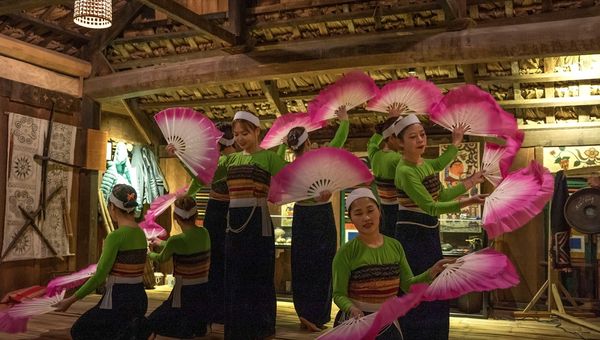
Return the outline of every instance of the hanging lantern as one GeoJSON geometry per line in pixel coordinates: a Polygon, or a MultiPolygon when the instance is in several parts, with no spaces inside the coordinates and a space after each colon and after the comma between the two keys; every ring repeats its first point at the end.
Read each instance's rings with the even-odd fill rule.
{"type": "Polygon", "coordinates": [[[73,19],[75,23],[81,26],[94,29],[101,29],[110,27],[112,23],[112,0],[75,0],[74,6],[73,19]]]}

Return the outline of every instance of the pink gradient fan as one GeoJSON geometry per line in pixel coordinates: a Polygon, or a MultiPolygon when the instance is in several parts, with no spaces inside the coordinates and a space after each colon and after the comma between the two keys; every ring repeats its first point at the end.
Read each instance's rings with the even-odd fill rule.
{"type": "Polygon", "coordinates": [[[144,220],[139,226],[144,231],[147,240],[152,240],[157,238],[164,239],[167,237],[167,231],[161,226],[156,222],[153,220],[144,220]]]}
{"type": "Polygon", "coordinates": [[[375,96],[379,90],[372,78],[368,75],[359,71],[354,71],[347,74],[333,84],[320,91],[319,95],[309,104],[308,109],[313,122],[319,122],[337,117],[336,112],[340,107],[344,106],[347,111],[364,103],[375,96]]]}
{"type": "Polygon", "coordinates": [[[144,231],[148,240],[156,238],[163,238],[167,236],[166,230],[161,226],[155,222],[156,218],[166,211],[170,205],[174,203],[178,197],[185,195],[188,189],[188,185],[177,190],[175,194],[168,194],[162,195],[154,199],[151,204],[149,209],[145,213],[143,221],[138,224],[144,231]]]}
{"type": "Polygon", "coordinates": [[[410,310],[418,305],[421,301],[423,296],[428,288],[428,284],[413,284],[410,288],[410,292],[400,297],[391,298],[382,304],[379,310],[375,313],[376,315],[375,319],[365,335],[363,339],[375,339],[382,328],[393,323],[399,318],[405,315],[410,310]]]}
{"type": "Polygon", "coordinates": [[[345,340],[354,339],[358,340],[365,339],[365,336],[372,326],[377,314],[373,313],[357,319],[355,318],[351,318],[341,323],[337,326],[329,330],[318,337],[317,340],[345,340]]]}
{"type": "Polygon", "coordinates": [[[7,312],[10,317],[14,319],[20,319],[43,314],[51,312],[57,309],[52,306],[63,300],[65,293],[65,289],[62,292],[53,296],[32,299],[24,301],[18,304],[11,307],[7,312]]]}
{"type": "Polygon", "coordinates": [[[514,136],[508,137],[506,139],[506,145],[503,146],[493,143],[486,142],[482,158],[482,170],[485,171],[484,177],[490,181],[495,187],[507,176],[515,156],[523,142],[524,134],[522,131],[517,130],[514,136]]]}
{"type": "Polygon", "coordinates": [[[308,133],[326,126],[327,121],[313,122],[310,115],[307,113],[288,113],[277,118],[263,139],[260,145],[261,148],[268,149],[282,144],[284,139],[290,131],[295,127],[304,127],[308,133]]]}
{"type": "Polygon", "coordinates": [[[188,108],[177,107],[163,110],[156,114],[154,118],[164,136],[168,145],[174,149],[174,153],[193,174],[204,184],[210,183],[217,167],[220,153],[218,143],[223,133],[217,129],[212,121],[200,113],[192,109],[188,108]]]}
{"type": "Polygon", "coordinates": [[[442,94],[439,88],[434,84],[430,82],[412,77],[404,79],[390,82],[383,87],[376,96],[369,101],[366,110],[389,113],[393,110],[401,115],[412,113],[417,114],[427,114],[433,105],[439,102],[442,98],[442,94]]]}
{"type": "Polygon", "coordinates": [[[452,130],[461,123],[465,124],[469,127],[465,135],[488,136],[513,136],[517,128],[516,120],[511,114],[504,111],[498,104],[490,94],[480,89],[474,85],[464,85],[449,91],[438,103],[431,108],[430,115],[431,121],[450,130],[452,130]]]}
{"type": "Polygon", "coordinates": [[[546,203],[551,199],[553,192],[554,179],[551,173],[536,161],[532,161],[528,167],[509,174],[498,186],[485,201],[482,217],[483,226],[486,230],[490,239],[492,239],[503,233],[513,231],[521,227],[542,211],[546,203]]]}
{"type": "Polygon", "coordinates": [[[469,254],[457,259],[455,263],[449,264],[446,267],[433,281],[425,293],[423,300],[428,301],[452,299],[471,292],[508,288],[519,284],[519,278],[513,265],[509,259],[505,255],[490,248],[485,249],[469,254]]]}
{"type": "Polygon", "coordinates": [[[323,190],[333,192],[371,181],[373,177],[370,171],[364,162],[350,152],[338,148],[325,147],[306,153],[287,165],[276,175],[271,180],[271,185],[269,193],[269,201],[276,204],[283,204],[318,197],[323,190]]]}
{"type": "Polygon", "coordinates": [[[62,292],[62,291],[81,286],[89,278],[95,274],[97,266],[96,264],[93,264],[81,270],[71,274],[58,277],[51,280],[48,284],[46,288],[46,296],[51,297],[62,292]]]}
{"type": "Polygon", "coordinates": [[[29,320],[27,317],[23,318],[14,318],[10,316],[6,310],[0,310],[0,332],[9,333],[19,333],[27,331],[27,324],[29,320]]]}

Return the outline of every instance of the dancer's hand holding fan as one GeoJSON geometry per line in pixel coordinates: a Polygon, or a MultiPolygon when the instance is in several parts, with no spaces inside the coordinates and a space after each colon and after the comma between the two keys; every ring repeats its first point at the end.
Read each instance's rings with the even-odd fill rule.
{"type": "Polygon", "coordinates": [[[301,112],[302,113],[288,113],[277,118],[261,142],[260,147],[264,149],[268,149],[279,145],[283,143],[290,130],[296,127],[304,127],[307,132],[311,132],[319,129],[325,126],[328,122],[324,121],[313,121],[309,114],[301,112]]]}
{"type": "Polygon", "coordinates": [[[372,78],[368,75],[359,71],[351,71],[333,84],[320,91],[319,95],[309,103],[308,110],[312,118],[313,122],[319,122],[337,117],[337,113],[342,107],[346,112],[366,102],[377,94],[379,90],[372,78]]]}
{"type": "Polygon", "coordinates": [[[412,77],[393,81],[388,83],[381,89],[377,95],[368,102],[367,110],[388,113],[388,116],[399,116],[411,113],[418,114],[428,114],[432,106],[441,100],[442,94],[439,88],[434,84],[430,82],[412,77]]]}
{"type": "Polygon", "coordinates": [[[485,291],[508,288],[519,284],[519,278],[513,265],[505,255],[490,248],[487,248],[482,250],[468,254],[458,259],[453,264],[448,264],[444,270],[434,279],[425,293],[423,300],[428,301],[453,299],[471,292],[485,291]]]}
{"type": "Polygon", "coordinates": [[[269,193],[269,201],[275,204],[284,204],[319,197],[323,191],[333,192],[372,181],[373,177],[370,171],[364,162],[348,151],[336,148],[324,147],[304,154],[291,163],[287,165],[276,175],[272,178],[269,193]]]}
{"type": "Polygon", "coordinates": [[[47,285],[46,290],[46,296],[51,297],[61,293],[65,290],[81,286],[83,284],[91,277],[96,273],[97,264],[93,264],[86,267],[81,270],[71,274],[67,275],[60,276],[51,280],[47,285]]]}
{"type": "Polygon", "coordinates": [[[487,142],[486,141],[482,158],[482,169],[485,173],[484,175],[496,188],[500,183],[508,174],[513,161],[522,144],[524,137],[524,133],[520,131],[517,131],[514,136],[509,136],[505,138],[506,144],[503,146],[493,143],[487,142]]]}
{"type": "Polygon", "coordinates": [[[492,239],[503,233],[513,231],[521,227],[542,211],[545,205],[551,198],[553,193],[554,179],[551,173],[536,161],[532,161],[528,167],[511,173],[501,182],[486,200],[482,215],[482,221],[484,229],[486,229],[489,238],[492,239]]]}
{"type": "Polygon", "coordinates": [[[160,129],[168,145],[167,148],[178,157],[187,168],[203,183],[210,183],[217,167],[220,153],[218,143],[218,141],[223,134],[214,124],[211,120],[195,110],[188,108],[177,107],[163,110],[156,114],[154,118],[160,129]]]}
{"type": "Polygon", "coordinates": [[[452,130],[461,123],[467,124],[467,130],[465,134],[469,135],[484,136],[507,136],[514,135],[517,129],[516,119],[510,114],[504,111],[498,104],[490,94],[480,89],[474,85],[464,85],[451,90],[435,105],[431,108],[430,115],[431,121],[450,130],[452,130]]]}

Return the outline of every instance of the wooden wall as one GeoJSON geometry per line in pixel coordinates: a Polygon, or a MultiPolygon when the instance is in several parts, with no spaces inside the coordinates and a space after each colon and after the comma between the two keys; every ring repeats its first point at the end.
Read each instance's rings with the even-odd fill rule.
{"type": "MultiPolygon", "coordinates": [[[[71,96],[0,78],[0,146],[0,187],[0,221],[4,221],[5,214],[7,157],[8,133],[8,112],[13,112],[38,118],[49,119],[52,99],[56,100],[56,111],[54,119],[57,122],[78,126],[76,148],[86,148],[86,138],[85,129],[80,128],[86,124],[90,127],[91,121],[84,122],[82,118],[82,100],[71,96]]],[[[0,283],[0,296],[13,290],[34,285],[44,285],[57,273],[72,271],[83,264],[77,262],[75,256],[65,258],[64,262],[54,258],[5,262],[0,264],[0,271],[2,279],[0,283]]],[[[83,233],[87,234],[90,230],[96,231],[88,225],[81,225],[77,224],[94,213],[88,209],[82,209],[79,198],[81,193],[81,186],[87,184],[82,179],[79,173],[75,170],[73,177],[70,218],[74,229],[74,240],[78,240],[78,235],[83,233]]],[[[85,152],[75,152],[75,164],[84,164],[85,152]]],[[[75,249],[70,249],[74,251],[86,248],[75,242],[75,249]]],[[[0,245],[3,241],[3,225],[0,229],[0,245]]],[[[86,259],[89,254],[95,255],[93,251],[85,251],[86,259]]],[[[91,191],[88,187],[87,192],[91,191]]]]}
{"type": "Polygon", "coordinates": [[[131,120],[131,118],[125,115],[103,111],[100,125],[100,129],[107,132],[110,139],[136,144],[147,144],[147,142],[137,129],[131,120]]]}

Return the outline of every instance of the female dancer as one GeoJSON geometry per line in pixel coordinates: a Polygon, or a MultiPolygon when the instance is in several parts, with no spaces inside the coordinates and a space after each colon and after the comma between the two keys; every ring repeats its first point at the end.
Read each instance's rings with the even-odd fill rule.
{"type": "Polygon", "coordinates": [[[148,317],[150,327],[154,334],[178,338],[191,338],[205,335],[209,318],[208,312],[212,313],[211,306],[207,303],[211,293],[208,288],[209,274],[209,267],[211,260],[211,246],[208,230],[195,225],[197,210],[195,200],[189,196],[182,196],[175,200],[174,218],[182,229],[182,233],[170,237],[165,241],[160,242],[164,247],[160,253],[153,252],[148,255],[153,261],[163,262],[173,257],[174,267],[175,285],[168,299],[148,317]]]}
{"type": "MultiPolygon", "coordinates": [[[[396,240],[381,234],[379,230],[380,218],[380,210],[374,195],[369,188],[359,188],[350,193],[346,201],[346,207],[352,222],[356,227],[359,233],[358,237],[343,245],[335,256],[333,264],[334,293],[334,301],[340,310],[336,318],[336,325],[351,317],[358,318],[378,310],[381,304],[386,300],[397,295],[400,288],[406,292],[412,283],[429,282],[443,270],[445,264],[452,262],[452,260],[441,260],[415,277],[407,261],[402,245],[396,240]]],[[[400,331],[400,325],[396,322],[380,333],[377,339],[402,339],[402,334],[405,330],[400,331]]]]}
{"type": "MultiPolygon", "coordinates": [[[[330,201],[331,193],[327,191],[321,193],[320,198],[297,202],[293,209],[291,260],[293,299],[295,309],[302,326],[313,332],[321,331],[323,325],[330,321],[331,309],[331,267],[337,244],[337,235],[332,206],[330,201]]],[[[309,151],[311,144],[306,131],[303,127],[296,127],[289,131],[286,140],[287,144],[297,157],[309,151]]],[[[337,113],[340,120],[340,125],[334,137],[328,144],[332,147],[342,147],[347,139],[349,128],[348,116],[345,109],[341,108],[337,113]]]]}
{"type": "MultiPolygon", "coordinates": [[[[226,218],[229,205],[229,194],[226,181],[222,180],[212,182],[204,218],[204,226],[210,235],[211,253],[211,257],[209,275],[210,309],[212,314],[211,322],[224,324],[225,302],[224,297],[225,245],[225,233],[227,225],[227,220],[226,218]]],[[[234,139],[231,124],[227,123],[218,123],[217,128],[224,133],[219,142],[221,155],[220,160],[224,160],[226,156],[236,151],[234,144],[234,139]]]]}
{"type": "Polygon", "coordinates": [[[96,273],[78,290],[70,297],[63,300],[56,305],[58,311],[65,311],[76,301],[88,295],[106,280],[105,293],[97,305],[83,314],[71,328],[71,335],[74,340],[82,339],[86,340],[95,339],[143,339],[143,322],[147,307],[147,296],[144,289],[143,280],[144,269],[146,261],[147,243],[145,234],[135,221],[134,212],[136,205],[136,193],[132,186],[124,184],[117,184],[113,188],[109,198],[108,211],[117,228],[105,238],[102,253],[98,262],[96,273]]]}
{"type": "MultiPolygon", "coordinates": [[[[465,131],[465,126],[458,126],[452,133],[452,142],[447,151],[438,158],[431,160],[422,158],[427,142],[425,131],[418,118],[411,113],[396,124],[403,156],[397,165],[395,183],[399,191],[400,208],[396,230],[396,239],[400,241],[406,252],[406,256],[413,272],[422,272],[442,258],[438,218],[440,214],[456,212],[469,205],[483,203],[485,195],[478,195],[467,198],[454,199],[484,180],[481,171],[451,188],[443,189],[437,173],[445,168],[456,156],[465,131]]],[[[449,330],[449,306],[448,301],[423,302],[401,319],[401,324],[407,335],[406,339],[447,339],[449,330]]]]}
{"type": "Polygon", "coordinates": [[[273,228],[267,204],[267,197],[271,176],[279,172],[287,162],[274,151],[261,149],[259,145],[260,123],[259,118],[248,112],[240,111],[235,114],[232,125],[235,141],[243,151],[230,154],[222,160],[215,174],[215,181],[226,178],[230,199],[225,247],[225,339],[262,339],[275,335],[276,298],[274,283],[274,266],[275,262],[273,228]]]}
{"type": "Polygon", "coordinates": [[[395,237],[395,230],[398,212],[398,194],[394,182],[396,167],[401,157],[400,152],[399,141],[394,127],[399,117],[395,116],[387,119],[383,124],[381,130],[373,135],[370,139],[367,145],[368,156],[375,179],[375,183],[382,207],[383,219],[383,224],[381,230],[382,234],[391,237],[395,237]]]}

